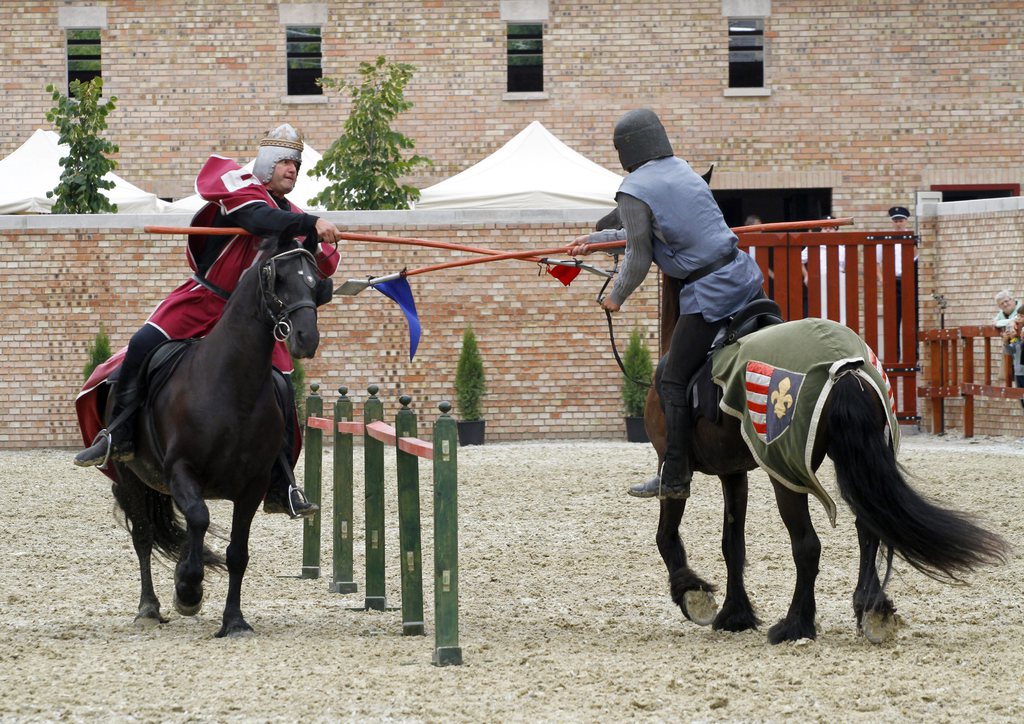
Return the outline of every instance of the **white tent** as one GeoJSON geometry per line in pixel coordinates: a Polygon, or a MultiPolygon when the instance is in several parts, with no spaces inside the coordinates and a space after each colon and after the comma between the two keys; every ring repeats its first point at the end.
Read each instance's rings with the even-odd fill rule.
{"type": "MultiPolygon", "coordinates": [[[[302,162],[295,188],[287,197],[294,204],[304,210],[314,210],[322,207],[311,205],[307,202],[326,188],[331,182],[324,177],[311,177],[306,174],[318,162],[322,159],[322,155],[306,142],[302,154],[302,162]]],[[[206,202],[197,194],[180,199],[168,205],[166,212],[195,212],[202,208],[206,202]]],[[[252,171],[255,158],[242,168],[247,171],[252,171]]]]}
{"type": "MultiPolygon", "coordinates": [[[[52,191],[58,186],[63,169],[59,164],[60,159],[68,155],[69,147],[58,143],[59,135],[53,131],[37,129],[28,140],[8,156],[0,161],[0,214],[39,213],[51,213],[55,199],[46,197],[47,191],[52,191]]],[[[167,204],[154,194],[143,191],[113,173],[108,173],[103,178],[114,182],[114,188],[100,191],[117,206],[119,213],[154,213],[163,211],[167,204]]]]}
{"type": "Polygon", "coordinates": [[[524,208],[547,209],[574,208],[611,208],[615,206],[615,194],[622,180],[619,175],[591,161],[569,147],[552,134],[539,121],[534,121],[494,153],[459,174],[422,190],[416,209],[467,208],[524,208]]]}

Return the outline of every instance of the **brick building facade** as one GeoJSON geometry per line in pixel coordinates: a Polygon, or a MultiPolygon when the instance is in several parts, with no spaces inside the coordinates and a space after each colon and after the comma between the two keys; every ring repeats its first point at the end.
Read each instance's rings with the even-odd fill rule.
{"type": "Polygon", "coordinates": [[[701,169],[717,160],[715,190],[830,188],[832,214],[855,216],[862,224],[883,223],[889,205],[913,206],[915,192],[945,185],[1021,183],[1024,166],[1019,150],[1024,123],[1024,2],[917,2],[913,0],[827,4],[807,1],[723,0],[612,3],[526,0],[306,3],[195,0],[187,3],[86,0],[27,0],[0,6],[5,32],[0,40],[5,108],[0,114],[0,153],[7,154],[45,122],[50,100],[44,86],[67,82],[67,29],[98,26],[105,90],[119,99],[107,135],[121,147],[119,175],[145,189],[175,199],[190,194],[195,172],[211,151],[247,160],[264,130],[286,120],[303,129],[316,149],[325,150],[339,134],[348,108],[343,97],[288,95],[286,29],[307,24],[320,29],[321,70],[327,77],[356,79],[358,64],[381,54],[418,67],[406,95],[415,105],[398,123],[435,166],[412,182],[421,187],[453,175],[486,156],[534,119],[591,160],[618,170],[610,135],[614,121],[624,110],[647,105],[660,113],[679,154],[701,169]],[[508,27],[519,21],[542,27],[543,92],[508,93],[508,27]],[[764,82],[761,88],[729,88],[730,19],[754,17],[762,20],[764,82]]]}
{"type": "MultiPolygon", "coordinates": [[[[250,2],[28,2],[0,6],[7,32],[0,39],[5,107],[0,113],[0,155],[9,153],[46,121],[48,83],[67,82],[67,28],[100,26],[105,93],[119,97],[107,136],[121,146],[119,176],[169,199],[190,195],[195,171],[212,151],[248,160],[264,130],[286,120],[302,128],[311,144],[324,151],[338,135],[348,107],[338,96],[288,96],[285,60],[286,27],[319,22],[324,75],[352,79],[359,63],[380,54],[418,66],[406,96],[416,104],[398,123],[435,166],[412,182],[421,187],[459,172],[490,153],[534,119],[592,160],[618,171],[610,129],[621,112],[642,105],[658,110],[679,153],[700,170],[716,160],[714,190],[827,189],[832,214],[855,217],[858,229],[887,228],[886,208],[897,203],[915,209],[915,194],[938,187],[1019,184],[1024,174],[1020,145],[1024,132],[1024,3],[822,3],[719,0],[708,2],[573,3],[541,0],[477,2],[254,3],[250,2]],[[507,27],[518,20],[543,27],[543,92],[508,93],[507,27]],[[764,29],[764,87],[729,88],[729,18],[761,17],[764,29]]],[[[370,293],[334,304],[324,315],[325,344],[306,374],[326,387],[328,404],[341,384],[359,398],[372,382],[413,395],[421,409],[450,395],[461,329],[472,323],[485,358],[491,394],[485,403],[491,439],[621,437],[618,372],[609,356],[604,318],[593,303],[597,280],[583,280],[567,290],[536,276],[536,268],[509,263],[422,279],[417,288],[426,331],[417,361],[408,363],[404,322],[393,305],[370,293]]],[[[71,406],[87,347],[101,321],[119,347],[166,292],[183,280],[182,238],[155,238],[138,232],[145,220],[53,217],[0,223],[4,343],[8,366],[1,387],[0,446],[76,445],[71,406]]],[[[916,218],[922,235],[921,326],[937,323],[929,294],[942,291],[952,303],[946,326],[987,322],[994,312],[992,293],[1023,278],[1019,252],[1024,211],[1010,200],[1000,209],[916,218]]],[[[597,214],[359,213],[329,216],[351,230],[451,239],[501,249],[555,246],[590,228],[597,214]]],[[[437,251],[347,247],[343,277],[444,260],[437,251]]],[[[657,291],[649,280],[618,322],[620,341],[637,325],[655,347],[657,291]]],[[[1020,406],[1003,400],[981,410],[978,431],[1013,433],[1020,406]]]]}

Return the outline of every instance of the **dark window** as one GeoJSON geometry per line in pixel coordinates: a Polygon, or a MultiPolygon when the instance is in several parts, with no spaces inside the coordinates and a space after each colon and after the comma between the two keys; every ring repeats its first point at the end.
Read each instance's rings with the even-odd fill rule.
{"type": "Polygon", "coordinates": [[[287,95],[322,95],[322,88],[315,82],[322,77],[321,28],[317,26],[287,26],[286,32],[287,74],[287,95]]]}
{"type": "Polygon", "coordinates": [[[764,19],[729,19],[729,88],[764,88],[764,19]]]}
{"type": "Polygon", "coordinates": [[[543,92],[543,33],[541,24],[509,24],[507,34],[507,52],[508,72],[507,89],[509,93],[526,92],[543,92]]]}
{"type": "Polygon", "coordinates": [[[1020,195],[1020,184],[980,184],[978,185],[932,185],[930,190],[942,192],[942,202],[973,200],[991,198],[1006,198],[1020,195]]]}
{"type": "Polygon", "coordinates": [[[69,96],[71,82],[77,80],[84,84],[97,77],[101,77],[101,56],[100,29],[76,29],[67,31],[67,51],[69,96]]]}

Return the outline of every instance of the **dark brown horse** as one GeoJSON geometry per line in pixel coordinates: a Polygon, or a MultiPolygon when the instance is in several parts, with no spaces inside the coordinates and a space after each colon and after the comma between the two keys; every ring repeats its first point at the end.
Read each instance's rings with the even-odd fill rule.
{"type": "Polygon", "coordinates": [[[153,548],[176,563],[174,606],[183,615],[195,615],[202,606],[204,567],[228,567],[228,592],[218,637],[253,631],[240,612],[241,583],[249,560],[248,544],[251,522],[270,485],[271,469],[282,445],[286,419],[275,396],[271,360],[275,340],[286,339],[293,357],[312,358],[319,344],[316,305],[320,276],[314,257],[291,242],[278,248],[276,240],[265,241],[257,260],[242,277],[211,333],[188,348],[166,383],[148,400],[139,424],[135,461],[115,465],[114,497],[124,512],[141,568],[141,593],[136,622],[145,623],[164,622],[150,573],[153,548]],[[203,540],[211,523],[205,499],[227,499],[234,504],[226,561],[207,548],[203,540]]]}
{"type": "MultiPolygon", "coordinates": [[[[895,635],[895,609],[881,581],[876,563],[880,549],[887,554],[886,581],[893,552],[927,575],[952,582],[981,565],[1004,561],[1006,549],[1003,539],[972,522],[967,515],[928,502],[907,484],[885,435],[887,416],[877,394],[851,374],[839,378],[826,399],[813,445],[812,466],[816,470],[827,454],[833,461],[840,493],[855,515],[860,549],[859,576],[852,600],[858,627],[871,642],[881,642],[895,635]]],[[[760,624],[744,587],[745,535],[749,471],[759,467],[743,439],[740,419],[723,413],[717,422],[698,415],[691,447],[693,470],[720,477],[724,499],[722,550],[728,570],[724,602],[718,611],[712,592],[716,589],[690,569],[680,534],[686,500],[661,499],[657,544],[668,571],[672,598],[689,620],[718,630],[741,631],[755,628],[760,624]]],[[[780,514],[789,534],[797,572],[795,589],[787,615],[768,630],[770,644],[815,637],[815,586],[821,547],[809,515],[807,494],[795,492],[770,476],[780,514]]],[[[645,413],[647,431],[659,455],[659,470],[665,451],[665,427],[656,388],[651,387],[645,413]]],[[[663,294],[662,339],[668,339],[678,314],[678,287],[668,282],[663,294]]]]}

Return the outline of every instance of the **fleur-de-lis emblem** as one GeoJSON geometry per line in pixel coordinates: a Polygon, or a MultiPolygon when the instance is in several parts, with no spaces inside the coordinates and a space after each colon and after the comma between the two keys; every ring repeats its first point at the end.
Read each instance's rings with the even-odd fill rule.
{"type": "Polygon", "coordinates": [[[774,412],[779,419],[783,418],[787,412],[788,408],[792,407],[794,401],[792,396],[789,392],[792,383],[789,377],[785,377],[780,382],[777,390],[771,392],[771,400],[774,412]]]}

